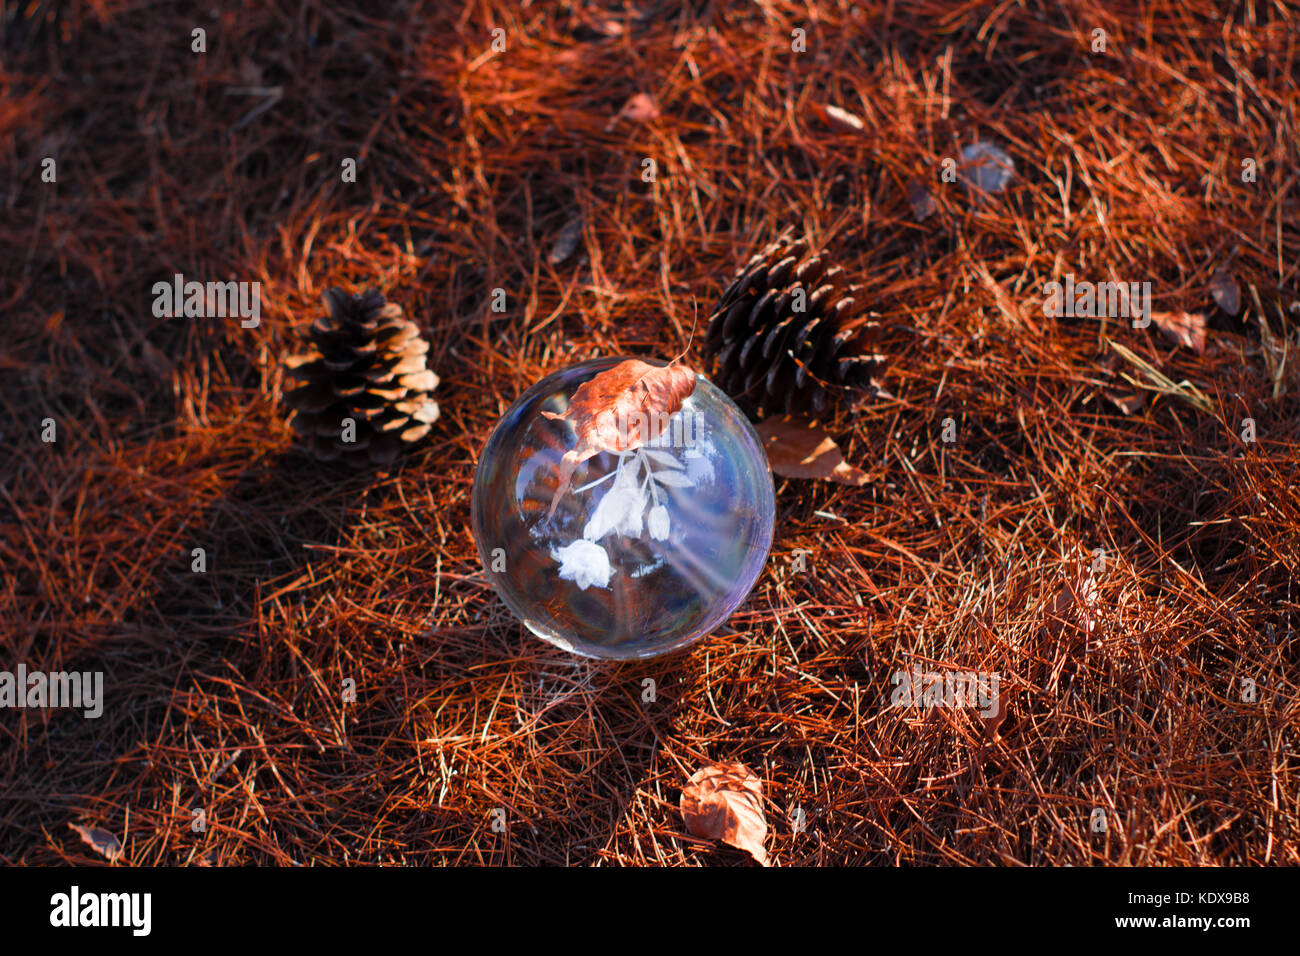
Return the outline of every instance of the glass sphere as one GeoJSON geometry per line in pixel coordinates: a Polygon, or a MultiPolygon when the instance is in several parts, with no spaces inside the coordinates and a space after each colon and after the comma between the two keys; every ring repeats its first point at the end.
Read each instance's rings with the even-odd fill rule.
{"type": "Polygon", "coordinates": [[[623,454],[602,451],[578,465],[566,487],[561,472],[563,456],[579,442],[573,423],[563,418],[578,387],[625,359],[600,357],[548,375],[514,402],[490,435],[476,467],[472,499],[473,531],[486,573],[507,606],[536,635],[571,652],[599,658],[626,659],[650,657],[683,648],[717,628],[743,602],[761,572],[771,544],[775,511],[773,485],[762,443],[746,417],[723,392],[696,374],[694,389],[651,441],[623,454]]]}

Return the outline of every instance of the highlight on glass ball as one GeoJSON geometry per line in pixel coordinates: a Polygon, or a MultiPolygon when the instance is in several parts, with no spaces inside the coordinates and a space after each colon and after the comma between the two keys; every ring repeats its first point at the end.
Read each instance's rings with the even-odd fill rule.
{"type": "Polygon", "coordinates": [[[773,485],[763,445],[743,412],[708,380],[679,364],[600,357],[548,375],[516,400],[491,433],[476,467],[472,505],[474,535],[486,573],[508,608],[536,635],[567,650],[592,657],[616,659],[646,658],[684,648],[719,627],[742,604],[761,572],[771,545],[775,510],[773,485]]]}

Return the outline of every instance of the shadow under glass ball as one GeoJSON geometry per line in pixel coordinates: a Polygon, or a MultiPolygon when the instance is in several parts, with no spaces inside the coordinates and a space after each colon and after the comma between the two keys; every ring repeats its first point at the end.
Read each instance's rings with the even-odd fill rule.
{"type": "Polygon", "coordinates": [[[598,658],[625,659],[650,657],[680,649],[708,634],[727,619],[745,599],[762,570],[771,544],[775,509],[772,481],[762,444],[745,416],[724,393],[702,377],[655,441],[626,455],[602,452],[580,464],[550,514],[560,483],[560,458],[578,442],[571,423],[544,417],[543,410],[563,415],[579,386],[625,359],[601,357],[554,373],[527,390],[508,410],[489,437],[475,470],[472,505],[474,536],[486,573],[507,606],[534,634],[569,651],[598,658]]]}

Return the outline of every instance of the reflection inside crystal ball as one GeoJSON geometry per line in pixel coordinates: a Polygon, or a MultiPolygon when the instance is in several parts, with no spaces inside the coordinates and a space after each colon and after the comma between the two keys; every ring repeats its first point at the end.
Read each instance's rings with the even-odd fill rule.
{"type": "Polygon", "coordinates": [[[762,444],[744,415],[727,396],[700,375],[680,409],[663,420],[650,441],[621,453],[602,451],[578,464],[565,486],[561,458],[579,443],[573,422],[564,417],[579,386],[624,360],[602,357],[550,375],[524,393],[507,412],[489,438],[476,468],[472,508],[475,539],[488,577],[508,607],[536,635],[570,651],[599,658],[645,658],[685,647],[725,622],[745,598],[762,570],[771,543],[774,517],[773,486],[762,444]]]}

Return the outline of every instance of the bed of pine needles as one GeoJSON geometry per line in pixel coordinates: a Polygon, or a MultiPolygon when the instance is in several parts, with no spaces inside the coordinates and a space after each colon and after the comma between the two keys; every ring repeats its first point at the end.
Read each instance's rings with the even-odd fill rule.
{"type": "Polygon", "coordinates": [[[742,761],[763,780],[770,857],[778,864],[1300,864],[1299,646],[1293,573],[1300,561],[1299,22],[1274,1],[811,3],[273,0],[176,4],[142,0],[9,0],[0,45],[0,669],[104,671],[106,707],[97,721],[65,709],[0,711],[0,863],[104,863],[68,824],[103,827],[123,843],[119,865],[558,864],[745,865],[747,856],[685,834],[680,788],[707,761],[742,761]],[[527,634],[486,584],[469,527],[476,454],[507,404],[543,374],[596,354],[699,358],[706,316],[737,267],[791,222],[851,273],[879,316],[887,396],[838,413],[831,431],[872,480],[862,488],[779,479],[776,538],[767,570],[728,627],[671,658],[621,666],[574,659],[527,634]],[[383,289],[429,336],[443,417],[398,467],[365,471],[316,464],[293,451],[281,364],[330,285],[383,289]],[[1206,316],[1204,355],[1123,319],[1044,317],[1042,284],[1066,276],[1153,284],[1153,309],[1206,316]],[[1000,673],[1005,711],[890,708],[891,673],[914,666],[1000,673]],[[151,287],[172,276],[262,283],[263,320],[154,318],[151,287]],[[978,139],[1000,146],[1017,164],[1007,191],[982,202],[941,176],[944,162],[978,139]],[[1210,293],[1220,269],[1240,290],[1240,314],[1225,313],[1210,293]],[[41,183],[43,158],[57,158],[57,183],[41,183]],[[937,208],[917,218],[920,184],[937,208]],[[638,93],[655,105],[619,115],[638,93]]]}

